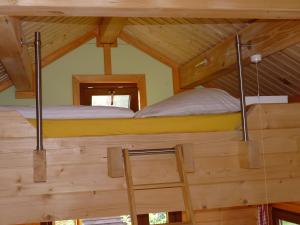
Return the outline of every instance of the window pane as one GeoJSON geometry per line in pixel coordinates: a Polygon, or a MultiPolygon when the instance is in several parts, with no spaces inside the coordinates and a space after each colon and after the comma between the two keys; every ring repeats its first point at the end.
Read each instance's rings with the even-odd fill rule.
{"type": "Polygon", "coordinates": [[[161,212],[159,213],[150,213],[149,216],[149,223],[152,224],[163,224],[167,223],[167,213],[165,212],[161,212]]]}
{"type": "Polygon", "coordinates": [[[130,106],[130,95],[112,95],[114,96],[108,95],[95,95],[93,96],[92,97],[92,106],[114,106],[118,107],[129,108],[130,106]]]}
{"type": "Polygon", "coordinates": [[[65,220],[63,221],[57,221],[56,220],[55,225],[76,225],[76,221],[74,220],[65,220]]]}
{"type": "Polygon", "coordinates": [[[280,220],[280,224],[285,225],[300,225],[295,223],[294,223],[282,220],[280,220]]]}

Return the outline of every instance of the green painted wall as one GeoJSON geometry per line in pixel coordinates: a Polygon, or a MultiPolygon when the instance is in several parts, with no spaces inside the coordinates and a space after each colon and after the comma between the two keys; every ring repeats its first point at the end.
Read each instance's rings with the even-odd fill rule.
{"type": "MultiPolygon", "coordinates": [[[[72,74],[103,74],[103,57],[102,48],[96,48],[94,39],[64,56],[58,60],[47,66],[43,70],[43,104],[48,105],[72,105],[72,74]]],[[[122,73],[135,74],[146,74],[147,96],[148,104],[152,104],[173,95],[172,80],[172,72],[170,68],[162,64],[146,54],[131,46],[119,40],[118,48],[112,48],[112,59],[113,73],[118,74],[122,73]]],[[[0,105],[34,105],[34,99],[15,99],[15,88],[12,87],[0,93],[0,105]]]]}

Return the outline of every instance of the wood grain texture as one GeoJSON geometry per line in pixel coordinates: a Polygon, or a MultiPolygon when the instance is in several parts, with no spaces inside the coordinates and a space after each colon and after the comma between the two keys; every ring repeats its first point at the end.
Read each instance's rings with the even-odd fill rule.
{"type": "Polygon", "coordinates": [[[88,31],[88,32],[71,41],[53,52],[52,52],[48,55],[44,56],[42,59],[42,66],[44,67],[48,65],[56,60],[60,58],[66,54],[77,48],[83,44],[89,41],[96,36],[95,33],[95,31],[88,31]]]}
{"type": "Polygon", "coordinates": [[[5,90],[13,85],[12,81],[9,79],[5,79],[7,80],[2,80],[0,83],[0,92],[5,90]]]}
{"type": "Polygon", "coordinates": [[[112,75],[112,65],[111,50],[111,46],[109,44],[105,44],[103,45],[104,65],[104,74],[107,75],[112,75]]]}
{"type": "Polygon", "coordinates": [[[256,207],[234,207],[232,208],[217,209],[209,210],[200,210],[195,212],[196,220],[196,224],[199,225],[221,225],[219,224],[226,225],[253,225],[257,224],[257,211],[256,207]]]}
{"type": "Polygon", "coordinates": [[[47,182],[47,163],[46,150],[34,150],[33,153],[33,179],[35,183],[47,182]]]}
{"type": "Polygon", "coordinates": [[[144,16],[155,17],[159,16],[166,17],[181,17],[186,16],[190,17],[217,18],[260,18],[269,19],[292,18],[299,18],[300,5],[298,1],[292,0],[280,1],[282,0],[268,0],[264,1],[256,0],[251,1],[229,0],[225,2],[221,0],[209,1],[202,0],[172,1],[167,1],[163,0],[157,1],[152,0],[138,4],[133,0],[112,2],[108,0],[98,1],[89,0],[84,2],[79,0],[72,1],[68,0],[59,1],[59,4],[50,0],[28,0],[13,2],[5,0],[0,3],[0,13],[6,15],[20,15],[43,16],[101,16],[110,17],[114,16],[127,17],[146,17],[144,16]]]}
{"type": "Polygon", "coordinates": [[[30,58],[26,47],[22,47],[21,44],[22,35],[20,22],[18,19],[10,17],[0,16],[0,34],[1,32],[0,41],[0,59],[7,72],[7,73],[18,91],[25,91],[32,90],[33,86],[33,73],[30,58]]]}
{"type": "MultiPolygon", "coordinates": [[[[256,22],[239,32],[243,43],[251,42],[253,45],[251,49],[243,48],[243,54],[244,66],[250,63],[249,57],[254,54],[259,53],[264,57],[270,55],[300,42],[300,21],[276,21],[274,22],[256,22]]],[[[209,81],[216,78],[218,76],[224,75],[235,70],[236,66],[235,34],[229,38],[215,47],[201,54],[180,67],[180,75],[181,87],[195,86],[209,81]],[[207,59],[207,64],[200,65],[199,63],[203,62],[207,59]]]]}
{"type": "MultiPolygon", "coordinates": [[[[251,130],[249,134],[251,140],[257,140],[263,147],[263,153],[265,158],[263,167],[258,169],[244,169],[240,167],[239,158],[239,142],[242,134],[237,131],[177,134],[141,135],[122,135],[118,136],[63,138],[45,139],[44,145],[47,150],[48,178],[47,183],[35,184],[32,178],[32,151],[35,147],[35,138],[24,134],[19,138],[6,137],[0,136],[0,178],[2,182],[0,193],[0,224],[12,224],[80,217],[84,218],[102,216],[124,215],[128,213],[128,203],[124,178],[110,178],[107,174],[107,148],[115,146],[132,149],[163,148],[185,143],[194,143],[193,153],[195,162],[195,172],[187,174],[191,192],[193,208],[198,210],[261,204],[265,203],[267,190],[269,203],[300,201],[299,191],[300,157],[299,145],[300,135],[300,128],[280,128],[275,129],[251,130]]],[[[163,155],[158,158],[154,156],[145,158],[131,159],[134,170],[133,177],[135,184],[172,181],[177,177],[174,158],[167,155],[163,155]]],[[[183,210],[182,199],[177,189],[158,190],[152,190],[136,192],[136,201],[138,213],[183,210]]],[[[22,125],[18,120],[10,118],[10,126],[15,127],[22,125]]],[[[0,122],[6,121],[7,117],[0,117],[0,122]]]]}
{"type": "Polygon", "coordinates": [[[173,68],[178,66],[177,63],[172,60],[161,52],[157,50],[140,40],[131,36],[128,34],[124,32],[121,32],[119,37],[124,41],[129,44],[137,48],[156,59],[157,60],[173,68]]]}
{"type": "Polygon", "coordinates": [[[97,46],[99,47],[103,47],[104,44],[115,45],[116,45],[117,41],[117,39],[124,26],[125,26],[127,22],[127,18],[121,17],[114,17],[110,18],[104,17],[100,22],[98,26],[97,41],[97,46]]]}

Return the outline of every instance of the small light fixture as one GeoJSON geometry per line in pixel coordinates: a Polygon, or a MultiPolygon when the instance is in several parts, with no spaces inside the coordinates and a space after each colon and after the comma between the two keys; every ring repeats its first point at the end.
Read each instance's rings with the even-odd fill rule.
{"type": "Polygon", "coordinates": [[[209,63],[208,62],[207,58],[205,58],[194,66],[196,67],[194,68],[205,66],[209,63]]]}
{"type": "Polygon", "coordinates": [[[256,64],[262,61],[262,55],[260,54],[255,54],[250,57],[251,62],[256,64]]]}

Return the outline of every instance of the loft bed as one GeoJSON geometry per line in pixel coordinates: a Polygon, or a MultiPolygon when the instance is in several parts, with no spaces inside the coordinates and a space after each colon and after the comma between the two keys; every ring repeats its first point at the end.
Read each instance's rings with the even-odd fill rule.
{"type": "MultiPolygon", "coordinates": [[[[124,177],[120,178],[110,178],[107,173],[107,148],[119,146],[130,149],[167,148],[180,144],[188,143],[193,145],[193,153],[194,172],[188,173],[193,209],[208,209],[237,206],[254,205],[268,203],[299,201],[298,187],[300,124],[300,103],[292,104],[252,105],[248,111],[249,135],[251,141],[256,141],[260,146],[260,154],[264,159],[260,167],[256,169],[245,168],[242,163],[247,157],[246,153],[241,151],[240,145],[241,135],[240,129],[229,130],[225,131],[163,134],[121,135],[86,137],[73,137],[45,138],[44,146],[47,151],[47,183],[33,183],[33,168],[32,151],[35,147],[35,128],[17,112],[0,112],[0,124],[1,130],[0,139],[1,191],[0,212],[1,224],[9,224],[62,219],[68,218],[119,215],[128,213],[128,206],[125,181],[124,177]]],[[[136,160],[132,160],[134,169],[135,182],[139,183],[150,182],[154,179],[158,182],[166,180],[172,180],[175,176],[172,169],[172,156],[150,156],[136,160]]],[[[161,190],[157,192],[153,190],[144,195],[137,192],[138,213],[142,213],[154,211],[171,211],[182,210],[183,205],[176,190],[161,190]]]]}
{"type": "MultiPolygon", "coordinates": [[[[59,136],[57,131],[45,133],[44,146],[41,130],[41,101],[40,83],[37,82],[37,136],[34,127],[23,117],[15,111],[5,112],[0,112],[0,144],[1,178],[2,184],[0,190],[0,220],[1,224],[7,224],[54,220],[78,217],[85,217],[119,215],[128,213],[128,204],[125,181],[124,177],[114,178],[107,175],[109,171],[107,149],[115,147],[134,150],[157,148],[161,149],[188,144],[192,147],[188,163],[192,170],[187,174],[191,191],[192,206],[194,210],[209,209],[291,201],[300,201],[297,193],[299,156],[300,104],[276,104],[251,106],[248,111],[247,120],[245,107],[242,102],[242,132],[235,122],[233,126],[219,129],[217,123],[215,127],[195,130],[177,130],[173,132],[167,130],[158,134],[147,131],[143,133],[111,133],[84,134],[64,133],[59,136]],[[47,163],[47,175],[45,183],[35,183],[33,179],[36,175],[36,161],[40,169],[47,163]],[[249,148],[246,144],[251,142],[253,148],[249,148]],[[248,130],[245,126],[244,121],[248,121],[248,130]],[[32,158],[32,153],[36,148],[36,142],[38,146],[32,158]],[[40,156],[36,152],[44,152],[40,156]],[[47,160],[44,159],[47,150],[47,160]]],[[[134,179],[136,183],[162,182],[175,179],[173,157],[165,155],[158,158],[151,156],[132,161],[134,169],[134,179]]],[[[176,190],[150,190],[145,194],[137,193],[138,214],[154,211],[172,211],[183,210],[182,200],[176,190]]],[[[38,79],[40,77],[40,69],[37,64],[38,79]]],[[[195,119],[199,122],[204,117],[200,117],[195,119]]],[[[236,122],[236,116],[231,114],[232,118],[236,122]]],[[[57,129],[57,123],[52,126],[57,129]]]]}

